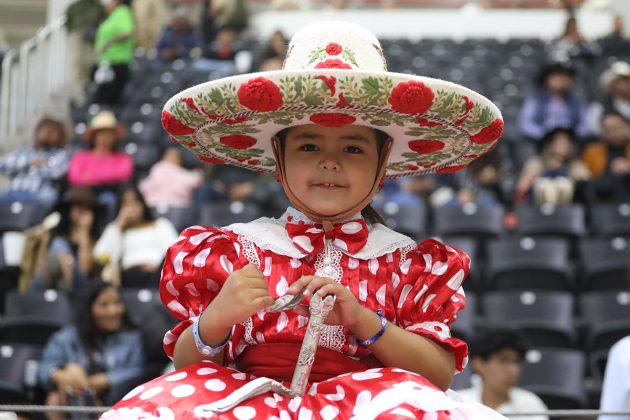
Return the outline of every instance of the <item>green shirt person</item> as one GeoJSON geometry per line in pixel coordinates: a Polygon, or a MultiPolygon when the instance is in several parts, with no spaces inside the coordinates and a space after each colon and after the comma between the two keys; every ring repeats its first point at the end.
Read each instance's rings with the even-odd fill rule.
{"type": "Polygon", "coordinates": [[[109,14],[106,20],[101,23],[97,30],[95,44],[95,52],[98,62],[102,62],[106,61],[113,65],[120,64],[128,64],[133,60],[135,44],[134,36],[135,28],[135,23],[132,10],[125,0],[109,0],[106,6],[109,14]]]}

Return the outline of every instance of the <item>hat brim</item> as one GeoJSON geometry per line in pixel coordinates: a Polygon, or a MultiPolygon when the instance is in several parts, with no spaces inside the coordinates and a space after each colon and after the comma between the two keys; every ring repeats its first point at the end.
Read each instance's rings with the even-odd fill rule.
{"type": "Polygon", "coordinates": [[[447,81],[412,75],[388,72],[373,72],[339,69],[318,69],[293,71],[281,70],[234,76],[204,83],[190,88],[172,97],[165,105],[162,116],[163,126],[173,140],[194,152],[202,161],[219,164],[226,163],[262,172],[274,172],[276,168],[271,139],[276,133],[288,127],[306,124],[316,124],[335,127],[351,124],[366,126],[383,131],[393,137],[393,146],[387,166],[386,177],[391,178],[425,173],[458,171],[495,146],[503,131],[503,121],[499,110],[490,100],[467,88],[447,81]]]}
{"type": "Polygon", "coordinates": [[[125,126],[119,123],[115,126],[111,127],[106,127],[88,128],[83,135],[83,138],[88,141],[92,141],[96,133],[96,132],[104,130],[112,130],[116,132],[117,138],[119,140],[125,137],[127,133],[127,130],[125,126]]]}

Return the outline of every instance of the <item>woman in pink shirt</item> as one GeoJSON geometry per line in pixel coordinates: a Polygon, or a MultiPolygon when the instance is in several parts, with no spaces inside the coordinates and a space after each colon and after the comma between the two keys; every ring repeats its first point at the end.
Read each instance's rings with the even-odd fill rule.
{"type": "Polygon", "coordinates": [[[110,111],[103,111],[93,117],[89,130],[85,132],[85,137],[91,144],[91,149],[78,151],[71,160],[68,176],[70,185],[77,186],[106,187],[115,186],[131,181],[133,174],[133,160],[128,154],[115,151],[117,142],[124,136],[124,128],[118,123],[114,114],[110,111]]]}

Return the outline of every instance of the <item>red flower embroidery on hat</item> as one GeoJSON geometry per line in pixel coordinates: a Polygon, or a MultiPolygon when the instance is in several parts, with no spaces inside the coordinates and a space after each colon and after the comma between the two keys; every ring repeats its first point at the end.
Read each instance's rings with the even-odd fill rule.
{"type": "Polygon", "coordinates": [[[356,117],[345,114],[339,113],[318,113],[320,114],[315,114],[310,117],[310,121],[316,124],[328,127],[339,127],[354,123],[356,121],[356,117]]]}
{"type": "Polygon", "coordinates": [[[225,136],[220,138],[220,143],[229,147],[236,149],[247,149],[256,144],[257,140],[251,136],[239,135],[233,135],[231,136],[225,136]]]}
{"type": "Polygon", "coordinates": [[[335,43],[329,43],[326,48],[326,53],[329,55],[337,55],[341,53],[343,49],[339,44],[335,43]]]}
{"type": "Polygon", "coordinates": [[[407,164],[407,169],[411,171],[414,171],[419,169],[420,168],[416,165],[409,164],[408,166],[407,164]]]}
{"type": "MultiPolygon", "coordinates": [[[[187,143],[186,146],[190,148],[194,147],[197,144],[193,141],[191,141],[187,143]]],[[[176,141],[176,139],[174,137],[170,136],[171,140],[176,141]]]]}
{"type": "Polygon", "coordinates": [[[322,62],[320,62],[314,67],[317,69],[327,68],[340,69],[353,69],[350,65],[339,59],[329,59],[322,62]]]}
{"type": "Polygon", "coordinates": [[[336,90],[335,84],[336,86],[336,78],[333,76],[328,77],[323,75],[319,75],[321,76],[317,76],[314,78],[321,80],[327,85],[330,90],[330,95],[334,97],[336,90]]]}
{"type": "Polygon", "coordinates": [[[345,98],[343,93],[340,93],[339,95],[339,99],[337,103],[335,105],[336,108],[351,107],[351,104],[347,102],[345,98]]]}
{"type": "Polygon", "coordinates": [[[441,126],[444,124],[443,123],[432,121],[422,117],[417,117],[417,119],[416,119],[419,124],[424,127],[434,127],[441,126]]]}
{"type": "Polygon", "coordinates": [[[238,117],[230,119],[226,119],[222,121],[221,120],[221,124],[230,125],[242,123],[248,120],[247,116],[241,116],[239,117],[238,117]]]}
{"type": "Polygon", "coordinates": [[[194,129],[184,125],[171,114],[167,111],[163,111],[161,121],[164,128],[169,134],[176,135],[189,135],[193,133],[194,129]]]}
{"type": "Polygon", "coordinates": [[[204,162],[212,164],[225,164],[225,161],[222,160],[214,157],[210,157],[202,155],[197,155],[198,159],[204,162]]]}
{"type": "Polygon", "coordinates": [[[490,143],[498,139],[501,135],[503,131],[504,123],[502,119],[496,119],[489,124],[489,125],[485,127],[476,134],[471,136],[471,140],[475,143],[480,144],[485,144],[490,143]]]}
{"type": "Polygon", "coordinates": [[[259,160],[255,159],[251,159],[246,162],[250,165],[257,165],[261,162],[259,160]]]}
{"type": "Polygon", "coordinates": [[[254,111],[265,112],[273,111],[279,109],[283,103],[280,89],[271,81],[262,77],[258,77],[250,80],[239,87],[237,94],[240,103],[244,106],[254,111]]]}
{"type": "Polygon", "coordinates": [[[436,173],[440,174],[443,173],[452,173],[457,172],[467,167],[465,166],[467,165],[456,165],[458,166],[453,166],[445,167],[436,171],[436,173]]]}
{"type": "Polygon", "coordinates": [[[435,140],[429,140],[419,139],[415,140],[409,141],[408,145],[410,149],[419,154],[427,154],[442,150],[445,146],[443,142],[435,140]]]}
{"type": "Polygon", "coordinates": [[[189,107],[198,113],[201,113],[200,109],[195,105],[194,100],[192,97],[185,97],[187,98],[182,98],[182,102],[183,102],[189,107]]]}
{"type": "Polygon", "coordinates": [[[454,124],[458,126],[462,124],[468,117],[471,109],[473,108],[474,104],[467,96],[462,97],[465,101],[465,110],[463,116],[458,120],[454,123],[454,124]]]}
{"type": "Polygon", "coordinates": [[[411,81],[407,82],[401,82],[393,89],[390,97],[388,100],[393,109],[401,113],[410,114],[417,114],[422,113],[429,109],[433,102],[434,98],[434,94],[430,87],[426,86],[424,83],[416,81],[411,81]]]}

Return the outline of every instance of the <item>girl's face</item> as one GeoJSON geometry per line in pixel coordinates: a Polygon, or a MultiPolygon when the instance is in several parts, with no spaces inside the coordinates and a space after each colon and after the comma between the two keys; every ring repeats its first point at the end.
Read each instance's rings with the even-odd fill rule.
{"type": "Polygon", "coordinates": [[[331,216],[346,211],[364,199],[371,190],[375,180],[378,164],[377,138],[375,132],[370,128],[361,126],[327,127],[313,124],[293,127],[288,130],[284,147],[286,181],[293,194],[310,210],[324,216],[331,216]]]}
{"type": "Polygon", "coordinates": [[[122,324],[125,311],[125,307],[120,295],[117,290],[112,287],[106,287],[94,301],[91,308],[94,321],[97,328],[104,333],[111,333],[119,330],[122,324]]]}
{"type": "Polygon", "coordinates": [[[121,212],[124,211],[128,213],[129,220],[130,224],[137,223],[141,222],[143,217],[144,209],[142,203],[138,197],[135,191],[131,190],[127,190],[122,194],[121,201],[121,212]]]}

